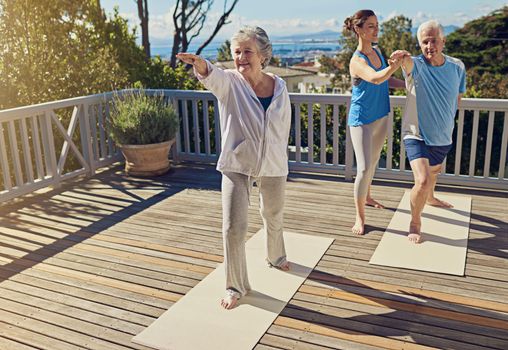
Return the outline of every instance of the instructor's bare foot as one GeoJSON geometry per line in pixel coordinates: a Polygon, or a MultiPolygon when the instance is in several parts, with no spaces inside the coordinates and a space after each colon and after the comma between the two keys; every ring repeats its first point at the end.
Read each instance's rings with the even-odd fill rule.
{"type": "Polygon", "coordinates": [[[354,226],[352,228],[352,233],[358,235],[363,235],[364,233],[364,219],[361,218],[357,216],[356,219],[354,226]]]}
{"type": "Polygon", "coordinates": [[[428,198],[426,203],[429,205],[437,207],[450,208],[454,207],[453,206],[453,205],[445,201],[439,199],[435,197],[431,198],[428,198]]]}
{"type": "Polygon", "coordinates": [[[375,200],[371,197],[367,197],[366,200],[365,204],[366,206],[370,206],[375,208],[384,209],[385,207],[380,203],[375,200]]]}
{"type": "Polygon", "coordinates": [[[221,300],[221,305],[223,308],[228,310],[234,308],[237,304],[240,297],[239,293],[231,289],[227,289],[225,295],[221,300]]]}
{"type": "Polygon", "coordinates": [[[417,244],[421,242],[421,223],[415,223],[411,222],[410,224],[408,238],[410,242],[417,244]]]}

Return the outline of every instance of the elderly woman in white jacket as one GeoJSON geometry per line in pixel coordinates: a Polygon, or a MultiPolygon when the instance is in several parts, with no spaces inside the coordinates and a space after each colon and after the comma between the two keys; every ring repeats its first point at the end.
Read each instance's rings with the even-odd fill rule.
{"type": "Polygon", "coordinates": [[[246,266],[245,243],[250,189],[255,180],[259,189],[260,197],[260,213],[262,217],[266,234],[266,260],[269,266],[285,270],[290,268],[286,255],[283,237],[283,214],[286,178],[288,173],[287,147],[291,120],[291,110],[288,92],[285,83],[280,77],[262,72],[272,57],[272,47],[266,32],[258,27],[243,27],[231,38],[231,49],[236,69],[222,70],[196,55],[185,53],[181,53],[176,56],[185,63],[193,65],[196,75],[205,86],[214,93],[219,102],[222,149],[218,162],[217,169],[222,172],[223,235],[226,277],[226,292],[220,303],[226,309],[233,308],[237,303],[238,299],[250,290],[246,266]]]}

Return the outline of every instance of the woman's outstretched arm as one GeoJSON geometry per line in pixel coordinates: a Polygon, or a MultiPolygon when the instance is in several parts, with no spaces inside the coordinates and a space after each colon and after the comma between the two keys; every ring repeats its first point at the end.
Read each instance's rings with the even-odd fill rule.
{"type": "Polygon", "coordinates": [[[178,53],[176,57],[186,64],[188,64],[192,65],[195,69],[197,73],[203,77],[206,77],[208,74],[208,70],[206,61],[199,56],[194,54],[188,53],[178,53]]]}

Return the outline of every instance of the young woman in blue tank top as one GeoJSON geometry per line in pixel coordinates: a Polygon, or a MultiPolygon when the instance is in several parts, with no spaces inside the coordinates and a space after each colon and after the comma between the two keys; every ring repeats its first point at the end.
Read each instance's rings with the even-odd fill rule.
{"type": "Polygon", "coordinates": [[[356,213],[356,219],[351,231],[355,234],[363,236],[365,221],[365,204],[379,208],[385,208],[370,196],[370,186],[375,170],[387,133],[388,120],[386,117],[390,111],[389,92],[389,85],[393,88],[405,88],[403,80],[391,78],[392,74],[401,66],[402,60],[390,60],[386,62],[378,48],[372,45],[377,42],[379,29],[377,18],[374,12],[370,10],[361,10],[345,20],[344,29],[354,32],[358,39],[358,46],[351,59],[349,67],[353,85],[352,90],[351,104],[348,117],[348,122],[357,164],[357,171],[354,188],[354,194],[356,213]]]}

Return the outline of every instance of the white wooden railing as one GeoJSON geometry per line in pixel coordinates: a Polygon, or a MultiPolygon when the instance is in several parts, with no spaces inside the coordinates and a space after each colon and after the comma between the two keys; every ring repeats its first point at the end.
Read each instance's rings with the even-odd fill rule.
{"type": "Polygon", "coordinates": [[[109,137],[106,127],[112,93],[70,99],[0,111],[0,202],[29,193],[42,188],[59,185],[63,181],[82,175],[93,176],[97,169],[122,159],[120,154],[109,137]],[[66,166],[71,158],[74,162],[73,166],[66,166]],[[63,125],[62,120],[68,120],[67,125],[63,125]],[[55,137],[55,133],[61,134],[59,138],[55,137]]]}
{"type": "MultiPolygon", "coordinates": [[[[0,203],[45,187],[57,186],[63,181],[79,176],[93,176],[98,168],[111,164],[123,158],[110,138],[107,128],[111,101],[114,93],[107,93],[0,111],[0,203]],[[62,137],[54,137],[57,132],[62,137]]],[[[508,124],[508,100],[482,99],[463,99],[458,113],[454,157],[447,160],[446,172],[440,176],[439,182],[443,183],[495,189],[508,189],[507,166],[508,124]],[[480,154],[485,161],[480,165],[477,161],[480,154]]],[[[342,175],[349,180],[354,176],[354,154],[345,121],[350,99],[350,95],[314,94],[291,94],[293,113],[290,147],[290,171],[304,171],[342,175]]],[[[147,90],[148,93],[162,93],[177,109],[180,115],[181,124],[173,159],[215,162],[220,151],[219,119],[216,99],[209,91],[147,90]]],[[[405,97],[391,96],[390,129],[384,153],[375,176],[382,179],[412,180],[411,171],[407,170],[404,149],[400,144],[400,128],[394,124],[394,111],[404,108],[405,97]],[[398,156],[393,155],[400,149],[398,156]]]]}

